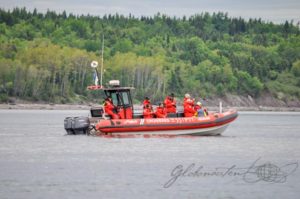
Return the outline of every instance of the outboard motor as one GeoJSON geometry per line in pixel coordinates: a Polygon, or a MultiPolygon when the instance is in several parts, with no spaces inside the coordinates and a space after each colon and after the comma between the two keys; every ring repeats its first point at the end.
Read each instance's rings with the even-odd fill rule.
{"type": "Polygon", "coordinates": [[[67,117],[66,119],[65,117],[64,123],[64,127],[67,132],[68,135],[72,135],[75,134],[75,133],[72,128],[73,118],[74,117],[67,117]]]}
{"type": "Polygon", "coordinates": [[[66,119],[65,117],[64,124],[65,130],[68,132],[66,133],[70,135],[79,134],[88,134],[90,123],[89,118],[87,117],[67,117],[66,119]]]}

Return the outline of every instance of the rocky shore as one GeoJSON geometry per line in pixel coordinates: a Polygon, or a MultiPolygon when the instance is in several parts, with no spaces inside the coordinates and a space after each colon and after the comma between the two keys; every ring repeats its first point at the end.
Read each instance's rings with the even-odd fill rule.
{"type": "MultiPolygon", "coordinates": [[[[0,104],[0,109],[4,109],[23,110],[89,110],[93,106],[99,106],[99,104],[46,104],[35,104],[23,103],[21,104],[0,104]]],[[[300,107],[288,107],[256,106],[227,106],[223,104],[223,110],[231,109],[235,109],[239,111],[278,111],[283,112],[287,111],[300,112],[300,107]]],[[[219,107],[217,103],[216,106],[205,106],[211,111],[218,111],[219,107]]],[[[135,105],[135,110],[140,109],[141,109],[141,105],[135,105]]],[[[179,111],[183,107],[178,107],[179,111]]]]}
{"type": "MultiPolygon", "coordinates": [[[[215,111],[219,110],[219,103],[222,102],[222,106],[224,110],[229,109],[235,109],[239,111],[291,111],[295,111],[300,112],[300,99],[286,100],[281,100],[273,97],[269,95],[264,95],[259,98],[253,98],[250,96],[227,95],[221,98],[204,99],[200,99],[196,98],[195,101],[200,100],[204,106],[208,108],[208,110],[215,111]]],[[[76,104],[58,104],[41,102],[39,103],[34,103],[26,101],[20,100],[14,100],[9,103],[4,103],[0,104],[0,109],[35,110],[89,110],[93,106],[99,106],[100,104],[93,103],[89,102],[84,102],[76,104]]],[[[141,105],[134,105],[135,110],[138,110],[142,108],[141,105]]],[[[178,106],[178,110],[182,109],[182,107],[178,106]]],[[[177,100],[179,103],[180,105],[180,100],[177,100]]]]}
{"type": "Polygon", "coordinates": [[[0,109],[5,109],[30,110],[70,110],[89,110],[91,106],[91,105],[72,104],[53,104],[35,103],[12,103],[8,104],[0,104],[0,109]]]}

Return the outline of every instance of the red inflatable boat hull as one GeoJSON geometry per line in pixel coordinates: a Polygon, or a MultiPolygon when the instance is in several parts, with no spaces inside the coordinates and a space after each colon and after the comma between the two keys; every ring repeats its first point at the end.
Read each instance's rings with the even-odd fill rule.
{"type": "Polygon", "coordinates": [[[206,117],[189,117],[167,118],[160,118],[138,119],[101,119],[97,122],[95,127],[99,134],[110,134],[114,135],[129,134],[143,134],[166,135],[218,135],[222,133],[227,127],[230,123],[236,119],[238,115],[235,110],[231,110],[223,113],[211,113],[206,117]]]}

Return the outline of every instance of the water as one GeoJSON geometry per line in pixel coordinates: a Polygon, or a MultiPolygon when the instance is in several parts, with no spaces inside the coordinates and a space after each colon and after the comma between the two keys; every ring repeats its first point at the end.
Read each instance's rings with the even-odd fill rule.
{"type": "Polygon", "coordinates": [[[300,168],[296,168],[300,161],[300,113],[285,113],[249,112],[240,113],[239,117],[225,132],[222,136],[189,138],[185,137],[173,138],[107,138],[87,136],[66,136],[63,127],[63,119],[67,116],[87,115],[88,111],[26,110],[0,110],[0,198],[30,199],[43,198],[178,198],[300,198],[300,168]],[[177,176],[176,180],[171,184],[166,183],[177,176]],[[215,173],[220,170],[221,175],[215,173]]]}

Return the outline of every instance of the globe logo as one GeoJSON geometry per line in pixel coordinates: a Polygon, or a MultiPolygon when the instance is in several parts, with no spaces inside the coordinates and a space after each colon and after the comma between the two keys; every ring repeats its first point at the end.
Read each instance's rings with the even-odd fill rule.
{"type": "MultiPolygon", "coordinates": [[[[280,167],[274,164],[268,163],[263,164],[256,166],[255,164],[251,166],[243,176],[243,180],[248,183],[255,183],[261,181],[272,183],[282,183],[286,182],[287,178],[290,174],[294,173],[298,167],[298,163],[297,162],[284,165],[280,167]]],[[[259,159],[255,162],[256,164],[259,159]]]]}
{"type": "Polygon", "coordinates": [[[283,173],[281,172],[279,167],[273,164],[268,163],[257,167],[256,172],[258,179],[268,182],[276,182],[284,177],[283,173]]]}

